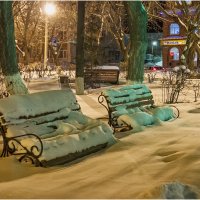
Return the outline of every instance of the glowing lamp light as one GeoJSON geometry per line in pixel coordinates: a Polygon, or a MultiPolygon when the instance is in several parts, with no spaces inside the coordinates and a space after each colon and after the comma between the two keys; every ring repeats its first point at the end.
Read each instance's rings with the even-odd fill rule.
{"type": "Polygon", "coordinates": [[[44,13],[46,14],[45,17],[45,35],[44,50],[44,66],[42,67],[46,68],[47,67],[48,53],[48,16],[53,15],[55,14],[56,10],[56,8],[54,4],[50,3],[45,3],[44,8],[44,13]]]}
{"type": "Polygon", "coordinates": [[[153,41],[152,44],[153,46],[157,46],[157,41],[153,41]]]}
{"type": "Polygon", "coordinates": [[[54,15],[56,11],[56,8],[54,4],[50,3],[46,3],[44,7],[44,10],[47,15],[54,15]]]}

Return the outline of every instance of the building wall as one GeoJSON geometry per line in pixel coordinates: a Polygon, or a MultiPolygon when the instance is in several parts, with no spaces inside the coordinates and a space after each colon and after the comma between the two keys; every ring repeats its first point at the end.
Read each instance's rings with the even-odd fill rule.
{"type": "MultiPolygon", "coordinates": [[[[116,42],[112,35],[109,33],[105,33],[102,38],[101,42],[102,54],[101,58],[102,56],[101,62],[102,60],[103,64],[108,63],[118,63],[123,60],[123,57],[120,51],[119,47],[116,42]]],[[[147,45],[147,49],[146,54],[151,54],[155,56],[161,56],[162,53],[161,48],[159,41],[162,37],[162,33],[147,33],[147,40],[148,44],[147,45]],[[152,42],[155,42],[156,40],[157,44],[158,45],[152,47],[152,42]]],[[[126,46],[127,45],[129,40],[129,36],[127,33],[124,38],[126,46]]]]}
{"type": "Polygon", "coordinates": [[[112,34],[108,32],[104,32],[101,39],[100,47],[101,51],[100,50],[101,54],[99,56],[101,60],[99,62],[100,65],[112,63],[119,63],[121,61],[122,57],[119,47],[117,43],[112,34]]]}
{"type": "MultiPolygon", "coordinates": [[[[171,36],[170,33],[170,27],[171,23],[175,23],[174,22],[164,21],[163,24],[163,37],[167,37],[171,36]]],[[[186,34],[184,29],[181,25],[180,28],[180,32],[179,36],[185,36],[186,34]]]]}
{"type": "MultiPolygon", "coordinates": [[[[161,40],[162,49],[163,61],[163,66],[166,67],[173,67],[179,64],[182,64],[181,59],[182,54],[185,47],[187,37],[186,36],[186,31],[183,26],[179,25],[180,29],[180,33],[178,34],[171,35],[170,32],[170,24],[175,22],[170,22],[165,20],[164,22],[163,20],[163,37],[161,40]],[[170,54],[170,49],[173,48],[177,48],[179,51],[179,59],[177,60],[172,59],[172,57],[170,54]]],[[[194,6],[198,5],[193,1],[186,1],[190,6],[188,10],[189,15],[197,15],[196,9],[198,9],[194,6]]],[[[200,58],[196,51],[194,61],[194,67],[198,70],[196,71],[200,71],[200,58]]],[[[178,9],[176,14],[178,14],[181,18],[181,11],[179,10],[178,9]]],[[[166,1],[165,3],[166,7],[168,3],[166,1]]],[[[164,17],[168,18],[162,13],[163,17],[164,17]]],[[[188,15],[188,21],[190,17],[188,15]]]]}
{"type": "Polygon", "coordinates": [[[181,56],[183,52],[184,48],[184,46],[176,45],[172,45],[174,46],[163,46],[162,49],[163,65],[163,67],[174,67],[181,64],[181,56]],[[179,52],[179,60],[174,60],[170,55],[170,49],[173,48],[175,48],[173,47],[178,48],[179,52]]]}
{"type": "Polygon", "coordinates": [[[162,45],[162,52],[163,62],[163,66],[168,68],[169,67],[173,67],[177,65],[181,64],[181,56],[183,52],[185,45],[181,44],[173,44],[174,43],[175,43],[181,40],[185,40],[185,38],[184,38],[186,34],[185,31],[182,26],[179,25],[180,30],[179,34],[170,35],[170,26],[172,22],[164,21],[163,26],[163,37],[161,41],[163,40],[171,42],[172,44],[168,45],[162,45]],[[170,50],[173,48],[177,48],[179,51],[179,59],[174,61],[173,56],[170,56],[170,50]]]}

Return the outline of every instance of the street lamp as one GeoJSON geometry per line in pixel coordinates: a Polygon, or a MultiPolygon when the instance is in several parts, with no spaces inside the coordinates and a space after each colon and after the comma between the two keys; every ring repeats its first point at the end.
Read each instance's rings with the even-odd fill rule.
{"type": "Polygon", "coordinates": [[[48,49],[48,16],[50,16],[54,14],[55,14],[56,10],[56,8],[54,4],[50,3],[45,3],[44,9],[45,15],[45,38],[44,53],[44,70],[47,65],[48,49]]]}
{"type": "Polygon", "coordinates": [[[154,45],[156,48],[157,44],[157,41],[152,41],[152,56],[153,54],[154,45]]]}

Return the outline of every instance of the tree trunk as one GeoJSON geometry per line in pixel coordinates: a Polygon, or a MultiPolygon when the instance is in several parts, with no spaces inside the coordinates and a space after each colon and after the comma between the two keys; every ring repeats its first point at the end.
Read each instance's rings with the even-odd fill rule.
{"type": "Polygon", "coordinates": [[[128,78],[127,73],[128,73],[129,59],[129,50],[128,52],[129,48],[126,48],[126,49],[122,51],[123,50],[121,50],[123,57],[123,63],[122,61],[120,65],[122,69],[123,70],[124,70],[126,76],[126,80],[128,78]]]}
{"type": "Polygon", "coordinates": [[[24,52],[25,54],[24,59],[24,63],[26,66],[29,65],[30,55],[27,44],[25,44],[24,47],[24,52]]]}
{"type": "Polygon", "coordinates": [[[192,31],[193,30],[189,30],[189,34],[187,36],[186,45],[182,54],[182,64],[186,65],[189,69],[194,70],[195,62],[194,64],[195,53],[200,53],[197,51],[198,47],[197,49],[198,41],[199,41],[198,37],[195,37],[195,36],[192,31]]]}
{"type": "Polygon", "coordinates": [[[124,3],[127,8],[128,14],[128,23],[130,34],[130,43],[131,41],[129,54],[128,69],[128,74],[127,78],[128,84],[136,83],[140,83],[143,82],[144,72],[144,62],[147,46],[147,14],[145,9],[140,1],[128,1],[124,3]]]}
{"type": "Polygon", "coordinates": [[[14,32],[14,22],[12,12],[12,1],[2,1],[4,2],[0,2],[0,45],[1,49],[0,54],[0,59],[2,71],[3,74],[5,79],[5,83],[7,91],[11,94],[24,94],[28,93],[28,90],[25,85],[22,79],[21,78],[18,68],[16,52],[16,48],[14,32]]]}
{"type": "Polygon", "coordinates": [[[78,1],[78,12],[77,29],[77,37],[76,54],[76,83],[75,81],[76,89],[76,94],[80,95],[84,94],[84,30],[85,12],[85,1],[78,1]]]}

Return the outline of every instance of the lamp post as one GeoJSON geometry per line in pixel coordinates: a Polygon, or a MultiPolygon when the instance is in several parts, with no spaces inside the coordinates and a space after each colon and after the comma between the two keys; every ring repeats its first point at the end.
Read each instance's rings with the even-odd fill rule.
{"type": "Polygon", "coordinates": [[[156,48],[157,44],[157,41],[152,41],[152,54],[153,56],[154,45],[156,48]]]}
{"type": "Polygon", "coordinates": [[[47,65],[48,53],[48,16],[55,14],[56,10],[55,5],[51,3],[45,3],[44,9],[45,15],[45,38],[44,53],[44,70],[47,65]]]}

